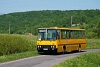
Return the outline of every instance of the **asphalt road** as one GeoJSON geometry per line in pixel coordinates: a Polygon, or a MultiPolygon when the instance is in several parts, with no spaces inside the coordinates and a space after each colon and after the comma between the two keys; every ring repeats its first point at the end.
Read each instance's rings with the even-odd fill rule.
{"type": "Polygon", "coordinates": [[[0,67],[51,67],[55,65],[56,64],[60,63],[65,60],[68,59],[78,56],[82,55],[82,54],[90,52],[100,52],[100,49],[88,49],[90,50],[86,50],[79,53],[80,52],[72,53],[63,54],[55,55],[44,55],[32,57],[22,59],[9,62],[2,63],[1,62],[0,67]]]}

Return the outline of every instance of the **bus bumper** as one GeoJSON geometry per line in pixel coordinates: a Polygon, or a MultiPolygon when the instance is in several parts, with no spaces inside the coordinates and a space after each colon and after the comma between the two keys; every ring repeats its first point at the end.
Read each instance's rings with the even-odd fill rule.
{"type": "Polygon", "coordinates": [[[37,48],[38,52],[57,52],[57,50],[56,46],[52,45],[48,46],[49,45],[41,45],[43,46],[38,45],[37,48]]]}

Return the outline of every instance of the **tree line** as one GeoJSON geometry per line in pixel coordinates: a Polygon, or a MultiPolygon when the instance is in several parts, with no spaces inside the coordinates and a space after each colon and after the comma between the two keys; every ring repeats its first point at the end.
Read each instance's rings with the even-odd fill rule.
{"type": "Polygon", "coordinates": [[[71,20],[71,16],[73,17],[72,22],[72,24],[75,24],[74,27],[78,27],[81,28],[86,29],[87,38],[100,38],[100,10],[98,9],[94,9],[96,10],[46,10],[36,11],[20,12],[6,14],[0,15],[0,34],[4,34],[4,33],[8,34],[9,32],[9,28],[10,30],[10,34],[22,34],[31,33],[35,35],[37,35],[37,31],[38,33],[37,29],[43,27],[67,27],[69,28],[71,24],[70,25],[71,20]]]}

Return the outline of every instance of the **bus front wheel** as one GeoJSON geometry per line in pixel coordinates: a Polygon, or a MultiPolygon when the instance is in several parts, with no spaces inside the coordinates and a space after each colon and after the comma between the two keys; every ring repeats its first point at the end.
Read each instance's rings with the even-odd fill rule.
{"type": "Polygon", "coordinates": [[[63,54],[67,53],[66,52],[66,46],[64,44],[63,49],[63,54]]]}

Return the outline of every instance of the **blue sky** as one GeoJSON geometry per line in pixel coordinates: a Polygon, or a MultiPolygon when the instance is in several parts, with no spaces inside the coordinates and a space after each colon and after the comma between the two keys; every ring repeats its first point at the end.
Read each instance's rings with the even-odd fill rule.
{"type": "Polygon", "coordinates": [[[82,9],[80,10],[93,9],[100,9],[100,0],[1,0],[0,3],[0,14],[5,13],[20,12],[30,11],[37,10],[78,10],[82,9]]]}

